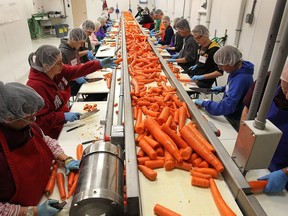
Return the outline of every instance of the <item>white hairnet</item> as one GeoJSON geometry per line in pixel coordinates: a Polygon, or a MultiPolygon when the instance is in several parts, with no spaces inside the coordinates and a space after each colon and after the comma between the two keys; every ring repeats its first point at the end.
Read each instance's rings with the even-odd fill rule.
{"type": "Polygon", "coordinates": [[[95,29],[96,31],[98,28],[98,31],[101,26],[101,23],[98,21],[96,21],[95,24],[95,29]]]}
{"type": "Polygon", "coordinates": [[[56,64],[59,59],[62,59],[62,55],[60,50],[55,46],[51,45],[42,45],[37,49],[35,53],[34,52],[29,55],[28,60],[31,67],[38,71],[46,73],[48,71],[56,64]]]}
{"type": "Polygon", "coordinates": [[[80,28],[74,28],[70,31],[69,36],[69,40],[76,41],[86,41],[87,37],[87,36],[84,30],[80,28]]]}
{"type": "Polygon", "coordinates": [[[193,34],[198,34],[202,36],[209,37],[209,30],[203,25],[196,25],[192,31],[193,34]]]}
{"type": "Polygon", "coordinates": [[[107,18],[103,16],[100,16],[98,19],[99,22],[103,24],[104,23],[107,21],[107,18]]]}
{"type": "Polygon", "coordinates": [[[30,87],[17,82],[13,82],[4,84],[4,83],[0,81],[0,122],[4,122],[8,123],[10,121],[21,119],[36,113],[44,106],[44,101],[40,95],[36,91],[30,87]]]}
{"type": "Polygon", "coordinates": [[[93,21],[89,20],[85,20],[82,24],[81,26],[84,31],[89,31],[94,32],[95,30],[95,25],[93,21]]]}
{"type": "Polygon", "coordinates": [[[288,82],[288,65],[287,63],[284,67],[282,72],[281,75],[280,79],[284,81],[288,82]]]}
{"type": "Polygon", "coordinates": [[[226,65],[233,66],[242,61],[243,61],[241,52],[235,47],[230,45],[228,45],[221,47],[214,55],[214,60],[217,65],[226,65]]]}
{"type": "Polygon", "coordinates": [[[186,19],[181,18],[178,22],[177,22],[175,27],[179,30],[188,31],[190,32],[191,31],[189,23],[186,19]]]}

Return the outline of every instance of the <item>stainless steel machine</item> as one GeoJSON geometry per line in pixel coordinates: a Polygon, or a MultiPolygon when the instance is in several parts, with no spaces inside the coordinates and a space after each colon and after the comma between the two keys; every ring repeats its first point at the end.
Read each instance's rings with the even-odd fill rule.
{"type": "Polygon", "coordinates": [[[76,216],[84,215],[89,216],[105,215],[110,216],[119,216],[124,215],[124,204],[123,197],[124,179],[123,175],[124,171],[124,156],[121,148],[108,142],[98,141],[85,149],[80,165],[79,178],[70,210],[69,215],[76,216]]]}

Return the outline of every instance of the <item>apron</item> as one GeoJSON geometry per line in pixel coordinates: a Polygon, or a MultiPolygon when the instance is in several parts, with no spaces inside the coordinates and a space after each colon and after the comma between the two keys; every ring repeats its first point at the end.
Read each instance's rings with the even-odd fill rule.
{"type": "Polygon", "coordinates": [[[50,174],[50,170],[54,157],[51,151],[43,139],[43,135],[38,133],[32,128],[31,128],[34,135],[25,145],[12,151],[10,151],[5,138],[1,130],[0,131],[0,140],[3,150],[8,162],[11,172],[13,176],[16,188],[16,192],[9,202],[15,204],[26,206],[34,206],[38,204],[43,195],[43,192],[48,181],[50,174]]]}
{"type": "MultiPolygon", "coordinates": [[[[274,171],[288,166],[288,111],[284,111],[278,108],[273,101],[269,111],[267,117],[278,129],[282,131],[282,133],[283,133],[278,145],[271,162],[269,166],[270,171],[274,171]]],[[[279,86],[277,90],[278,92],[279,88],[279,86]]]]}

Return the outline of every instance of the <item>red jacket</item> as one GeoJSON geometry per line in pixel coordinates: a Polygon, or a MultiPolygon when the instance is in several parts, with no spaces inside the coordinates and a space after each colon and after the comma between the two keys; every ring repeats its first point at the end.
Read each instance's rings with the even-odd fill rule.
{"type": "Polygon", "coordinates": [[[49,136],[52,138],[57,139],[62,129],[65,122],[64,113],[69,111],[68,104],[67,106],[68,98],[63,98],[63,93],[61,93],[65,88],[67,86],[68,82],[82,76],[92,73],[101,68],[99,61],[90,61],[84,64],[71,66],[63,64],[63,67],[61,73],[55,76],[53,80],[52,80],[44,73],[31,68],[27,85],[31,87],[43,98],[45,102],[45,106],[37,113],[36,118],[37,116],[36,122],[41,128],[43,130],[44,134],[49,136]]]}

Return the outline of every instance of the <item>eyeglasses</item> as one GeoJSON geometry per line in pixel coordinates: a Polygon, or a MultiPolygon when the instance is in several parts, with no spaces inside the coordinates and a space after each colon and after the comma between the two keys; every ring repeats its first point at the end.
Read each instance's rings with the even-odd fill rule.
{"type": "Polygon", "coordinates": [[[194,39],[197,40],[201,39],[203,35],[201,35],[197,37],[194,36],[194,39]]]}
{"type": "Polygon", "coordinates": [[[15,119],[11,121],[7,122],[8,123],[12,123],[18,121],[22,121],[26,122],[30,124],[36,121],[36,117],[33,113],[32,115],[24,117],[24,118],[15,119]]]}

